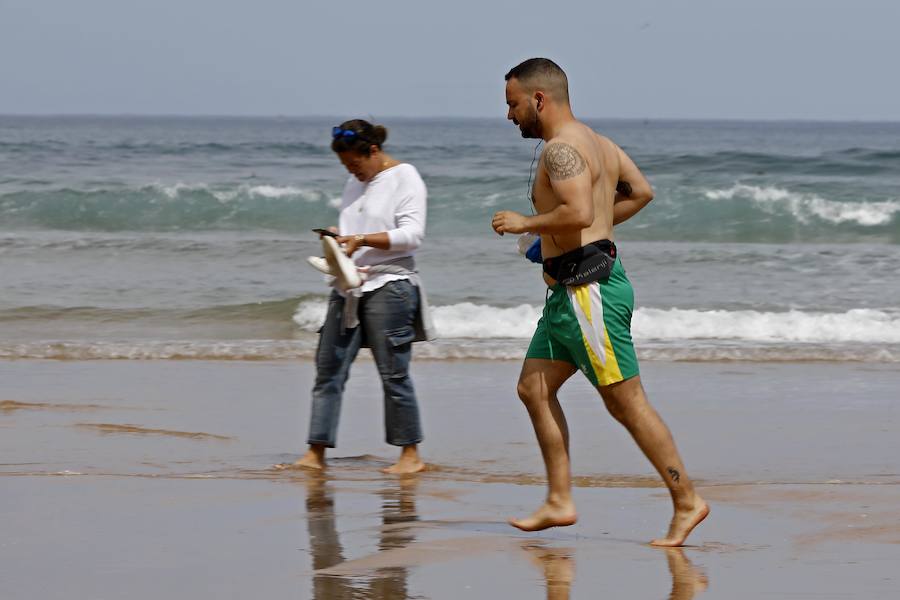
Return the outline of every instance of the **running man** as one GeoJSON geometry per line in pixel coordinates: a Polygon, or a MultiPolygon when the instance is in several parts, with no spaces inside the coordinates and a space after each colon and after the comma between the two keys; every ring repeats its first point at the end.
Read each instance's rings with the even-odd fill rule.
{"type": "Polygon", "coordinates": [[[505,74],[508,119],[518,126],[524,138],[541,138],[545,142],[531,193],[536,214],[529,217],[509,210],[495,213],[491,225],[497,234],[533,232],[541,235],[544,278],[549,290],[545,308],[527,352],[516,390],[531,418],[547,470],[549,488],[546,502],[527,518],[509,520],[510,524],[527,532],[574,524],[578,518],[572,496],[567,422],[557,398],[557,390],[579,369],[599,391],[610,414],[625,426],[666,483],[674,503],[674,513],[667,535],[650,543],[661,546],[680,546],[710,510],[694,489],[667,427],[648,401],[642,386],[630,330],[634,294],[617,254],[612,227],[634,216],[653,198],[652,188],[631,159],[615,144],[574,118],[569,104],[567,76],[559,66],[546,58],[534,58],[525,61],[505,74]]]}

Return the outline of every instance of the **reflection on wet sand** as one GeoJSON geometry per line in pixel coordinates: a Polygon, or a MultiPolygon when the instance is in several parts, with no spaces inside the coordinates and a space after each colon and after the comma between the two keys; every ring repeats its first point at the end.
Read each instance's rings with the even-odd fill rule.
{"type": "MultiPolygon", "coordinates": [[[[440,521],[421,522],[416,507],[416,495],[420,484],[417,476],[384,481],[374,493],[381,498],[380,526],[377,531],[377,553],[347,561],[339,535],[332,482],[323,474],[310,472],[304,477],[306,488],[306,511],[313,572],[313,598],[317,600],[340,600],[362,598],[377,600],[403,600],[411,597],[408,582],[410,569],[426,564],[453,559],[480,549],[486,549],[488,553],[509,551],[518,547],[541,572],[548,600],[569,600],[575,578],[577,549],[573,547],[558,547],[541,539],[523,540],[517,536],[495,535],[435,540],[417,543],[416,528],[434,528],[440,521]]],[[[681,547],[653,551],[661,560],[664,552],[672,583],[668,600],[690,600],[707,589],[708,580],[705,574],[691,562],[681,547]]]]}
{"type": "MultiPolygon", "coordinates": [[[[546,546],[533,542],[521,546],[535,564],[542,570],[547,592],[547,600],[569,600],[571,586],[575,572],[575,550],[571,548],[561,548],[546,546]]],[[[672,579],[672,588],[668,600],[691,600],[698,594],[706,590],[708,586],[708,580],[705,574],[688,559],[682,548],[671,548],[665,550],[668,566],[672,579]]]]}
{"type": "Polygon", "coordinates": [[[574,557],[574,549],[568,548],[545,547],[537,544],[530,543],[523,545],[523,548],[535,564],[543,571],[547,592],[547,600],[568,600],[570,596],[570,589],[575,570],[574,557]]]}
{"type": "MultiPolygon", "coordinates": [[[[370,598],[374,600],[402,600],[408,597],[407,583],[408,571],[406,567],[394,566],[377,569],[374,575],[361,582],[359,578],[350,578],[321,572],[345,561],[344,552],[339,538],[334,507],[333,489],[325,478],[318,474],[310,474],[307,479],[307,494],[306,505],[313,571],[313,599],[318,600],[339,600],[357,598],[370,598]]],[[[389,482],[378,492],[382,499],[382,522],[378,547],[380,551],[403,548],[416,541],[411,528],[419,520],[415,505],[415,493],[418,483],[416,478],[402,478],[389,482]]]]}
{"type": "MultiPolygon", "coordinates": [[[[306,510],[308,523],[308,531],[312,553],[312,567],[315,572],[345,561],[336,526],[333,494],[325,479],[317,475],[310,475],[307,484],[306,510]]],[[[341,600],[353,598],[353,589],[345,579],[317,574],[313,578],[313,596],[316,600],[330,598],[341,600]]]]}
{"type": "MultiPolygon", "coordinates": [[[[382,527],[379,542],[379,550],[383,551],[407,547],[416,540],[412,530],[419,518],[416,512],[415,495],[418,485],[418,477],[401,477],[378,492],[382,499],[382,527]]],[[[370,584],[371,598],[378,599],[404,599],[408,597],[407,581],[408,577],[408,569],[404,567],[387,567],[377,571],[378,576],[373,579],[370,584]]]]}
{"type": "Polygon", "coordinates": [[[708,585],[708,579],[704,572],[693,565],[684,552],[682,548],[671,548],[665,550],[669,569],[672,579],[672,589],[669,600],[690,600],[707,589],[708,585]]]}

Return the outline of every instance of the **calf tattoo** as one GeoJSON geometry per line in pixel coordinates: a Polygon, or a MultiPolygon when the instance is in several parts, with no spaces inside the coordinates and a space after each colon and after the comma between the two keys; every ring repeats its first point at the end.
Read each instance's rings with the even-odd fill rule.
{"type": "Polygon", "coordinates": [[[680,479],[680,473],[676,469],[672,467],[667,467],[667,471],[670,476],[675,483],[678,483],[680,479]]]}
{"type": "Polygon", "coordinates": [[[571,145],[561,142],[557,142],[551,144],[546,147],[543,157],[544,163],[549,176],[552,180],[561,180],[570,178],[580,174],[586,169],[586,164],[580,153],[571,145]]]}

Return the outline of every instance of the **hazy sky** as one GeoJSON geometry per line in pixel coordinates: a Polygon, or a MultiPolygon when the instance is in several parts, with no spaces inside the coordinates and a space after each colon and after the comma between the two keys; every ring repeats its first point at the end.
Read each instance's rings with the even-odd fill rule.
{"type": "Polygon", "coordinates": [[[503,74],[522,59],[543,55],[556,61],[568,72],[575,113],[583,117],[900,120],[900,0],[696,0],[544,1],[312,0],[0,0],[0,113],[189,114],[261,115],[504,116],[503,74]]]}

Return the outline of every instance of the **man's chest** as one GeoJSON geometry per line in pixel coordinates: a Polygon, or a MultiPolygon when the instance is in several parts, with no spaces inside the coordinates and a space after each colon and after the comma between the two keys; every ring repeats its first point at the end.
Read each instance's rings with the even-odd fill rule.
{"type": "Polygon", "coordinates": [[[553,191],[549,178],[542,166],[537,173],[531,191],[531,198],[535,211],[540,214],[546,213],[551,211],[558,206],[559,202],[553,191]]]}

